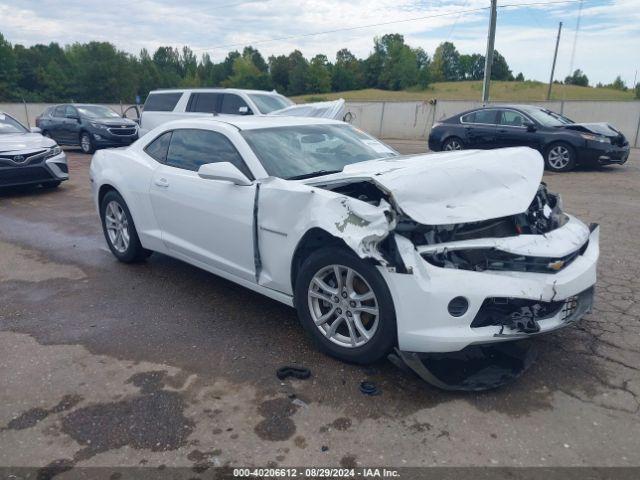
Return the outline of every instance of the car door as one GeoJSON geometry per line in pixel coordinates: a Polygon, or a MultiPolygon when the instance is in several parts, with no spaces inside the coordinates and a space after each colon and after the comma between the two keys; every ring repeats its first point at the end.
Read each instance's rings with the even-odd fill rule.
{"type": "Polygon", "coordinates": [[[526,125],[534,123],[524,114],[515,110],[507,109],[502,109],[498,111],[498,124],[496,134],[496,145],[498,148],[519,146],[526,146],[534,148],[538,148],[538,135],[532,130],[530,130],[526,125]]]}
{"type": "Polygon", "coordinates": [[[64,133],[63,129],[66,118],[65,119],[66,105],[59,105],[54,108],[51,118],[49,120],[48,125],[46,125],[45,129],[54,140],[59,143],[66,143],[64,140],[64,133]]]}
{"type": "Polygon", "coordinates": [[[172,131],[164,163],[154,172],[150,189],[150,196],[156,218],[162,233],[162,239],[169,251],[184,259],[191,260],[204,267],[218,269],[244,279],[254,281],[253,213],[256,185],[240,186],[224,181],[199,178],[197,171],[201,165],[216,162],[230,162],[239,168],[249,179],[253,177],[232,142],[222,133],[210,130],[194,129],[177,129],[172,131]]]}
{"type": "Polygon", "coordinates": [[[80,116],[78,110],[71,105],[67,105],[65,109],[65,117],[61,128],[63,137],[65,142],[73,145],[79,144],[79,137],[81,125],[80,124],[80,116]]]}
{"type": "Polygon", "coordinates": [[[466,148],[488,149],[495,148],[496,130],[496,124],[497,110],[493,109],[485,109],[472,112],[461,117],[460,121],[464,129],[464,140],[466,148]]]}

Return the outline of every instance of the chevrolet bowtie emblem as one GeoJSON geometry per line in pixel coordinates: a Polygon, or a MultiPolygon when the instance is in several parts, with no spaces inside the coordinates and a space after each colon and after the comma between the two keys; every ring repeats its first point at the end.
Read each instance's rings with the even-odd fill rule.
{"type": "Polygon", "coordinates": [[[558,271],[564,267],[565,261],[563,260],[557,260],[552,262],[551,262],[547,265],[549,269],[556,271],[558,271]]]}

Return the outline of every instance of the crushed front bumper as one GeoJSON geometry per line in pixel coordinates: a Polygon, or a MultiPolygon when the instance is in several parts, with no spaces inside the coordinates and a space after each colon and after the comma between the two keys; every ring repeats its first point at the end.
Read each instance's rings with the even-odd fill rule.
{"type": "MultiPolygon", "coordinates": [[[[589,233],[588,227],[574,218],[571,223],[540,240],[545,243],[546,255],[553,256],[565,252],[567,243],[562,234],[565,228],[568,235],[580,225],[589,241],[586,249],[565,268],[556,273],[540,273],[505,271],[473,271],[436,267],[423,259],[408,239],[395,235],[401,257],[411,273],[396,273],[380,266],[380,271],[389,286],[394,302],[397,320],[399,349],[404,352],[457,352],[471,345],[481,345],[525,338],[540,333],[551,332],[577,321],[592,308],[592,288],[596,282],[596,267],[599,254],[599,228],[595,225],[589,233]],[[569,315],[561,308],[545,318],[535,319],[537,327],[535,332],[528,333],[503,325],[471,326],[485,300],[497,297],[527,300],[546,303],[569,301],[573,304],[578,299],[569,315]],[[455,297],[464,297],[469,305],[463,314],[455,316],[449,312],[449,304],[455,297]]],[[[522,241],[514,236],[514,244],[522,241]]]]}
{"type": "Polygon", "coordinates": [[[578,151],[578,159],[580,163],[595,166],[613,164],[624,164],[628,159],[630,152],[630,147],[628,144],[624,146],[608,145],[604,147],[591,148],[591,147],[584,148],[578,151]]]}

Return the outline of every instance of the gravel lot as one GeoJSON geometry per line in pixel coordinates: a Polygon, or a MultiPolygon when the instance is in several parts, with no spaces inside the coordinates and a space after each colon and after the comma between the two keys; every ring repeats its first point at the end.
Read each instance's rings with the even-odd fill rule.
{"type": "MultiPolygon", "coordinates": [[[[384,362],[369,368],[346,365],[317,353],[303,334],[292,309],[180,262],[157,253],[142,265],[119,264],[107,250],[90,197],[88,177],[89,156],[68,151],[71,179],[55,191],[35,191],[0,195],[0,466],[187,466],[201,471],[213,465],[300,465],[383,466],[466,465],[551,466],[565,465],[640,466],[640,278],[640,221],[640,152],[635,150],[626,166],[544,175],[552,190],[562,192],[566,209],[588,222],[601,223],[601,259],[595,311],[577,326],[534,340],[539,350],[538,361],[519,382],[500,390],[479,394],[454,394],[440,391],[384,362]],[[312,369],[312,379],[279,382],[274,371],[284,364],[300,364],[312,369]],[[375,397],[362,396],[357,387],[362,380],[376,381],[383,393],[375,397]]],[[[391,141],[402,151],[419,151],[423,144],[391,141]]]]}

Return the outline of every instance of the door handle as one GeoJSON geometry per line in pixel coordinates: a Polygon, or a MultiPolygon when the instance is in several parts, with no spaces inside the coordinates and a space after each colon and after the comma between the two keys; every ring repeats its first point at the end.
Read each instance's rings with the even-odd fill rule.
{"type": "Polygon", "coordinates": [[[167,179],[165,178],[154,179],[155,186],[156,185],[160,187],[165,188],[169,187],[169,183],[167,179]]]}

